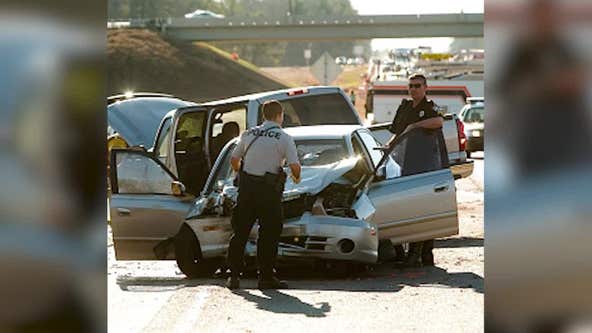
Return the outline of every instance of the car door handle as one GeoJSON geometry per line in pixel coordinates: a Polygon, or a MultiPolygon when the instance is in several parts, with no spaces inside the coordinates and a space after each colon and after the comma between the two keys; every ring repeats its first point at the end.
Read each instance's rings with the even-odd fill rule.
{"type": "Polygon", "coordinates": [[[131,215],[131,210],[126,208],[117,208],[117,212],[119,216],[127,216],[131,215]]]}
{"type": "Polygon", "coordinates": [[[438,184],[434,186],[434,192],[438,193],[439,192],[443,192],[448,190],[449,186],[446,182],[445,184],[438,184]]]}

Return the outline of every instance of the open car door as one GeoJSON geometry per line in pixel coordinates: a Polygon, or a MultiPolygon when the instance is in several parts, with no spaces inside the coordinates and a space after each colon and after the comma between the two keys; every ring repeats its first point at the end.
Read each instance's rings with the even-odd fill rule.
{"type": "MultiPolygon", "coordinates": [[[[392,141],[390,146],[385,149],[381,160],[376,167],[378,176],[368,189],[368,196],[377,210],[373,222],[379,227],[379,239],[391,239],[395,244],[400,243],[426,240],[458,234],[459,229],[454,179],[448,165],[447,152],[441,131],[417,129],[407,133],[392,141]],[[388,163],[392,163],[393,159],[398,164],[401,170],[400,176],[389,177],[386,171],[388,163]]],[[[367,138],[364,145],[368,149],[374,149],[367,138]]]]}
{"type": "Polygon", "coordinates": [[[110,166],[111,172],[110,177],[112,192],[110,200],[110,206],[111,224],[116,258],[120,260],[157,260],[154,249],[158,243],[176,234],[194,200],[194,196],[185,192],[184,185],[157,159],[151,154],[142,150],[122,149],[113,149],[111,153],[110,166]]]}

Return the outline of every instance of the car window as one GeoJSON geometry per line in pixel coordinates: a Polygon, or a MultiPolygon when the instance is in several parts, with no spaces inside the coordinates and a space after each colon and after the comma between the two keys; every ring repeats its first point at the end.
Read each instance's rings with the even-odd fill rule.
{"type": "Polygon", "coordinates": [[[373,164],[373,167],[376,168],[381,160],[383,156],[383,152],[380,150],[373,149],[381,146],[375,138],[369,133],[365,131],[357,131],[364,144],[373,164]]]}
{"type": "MultiPolygon", "coordinates": [[[[300,95],[287,99],[283,99],[279,102],[283,105],[285,112],[283,127],[287,127],[330,124],[359,124],[359,120],[344,96],[338,93],[330,93],[332,94],[312,95],[300,95]]],[[[263,119],[260,113],[259,120],[263,119]]]]}
{"type": "Polygon", "coordinates": [[[464,122],[476,122],[483,123],[484,121],[484,108],[480,107],[473,107],[467,111],[464,117],[464,122]]]}
{"type": "Polygon", "coordinates": [[[212,161],[214,161],[223,148],[229,141],[238,136],[246,129],[246,117],[247,111],[246,106],[233,107],[233,109],[221,111],[213,114],[213,120],[210,143],[210,156],[212,161]]]}
{"type": "Polygon", "coordinates": [[[170,117],[165,119],[157,140],[154,151],[155,151],[157,157],[164,163],[169,155],[169,145],[166,143],[170,142],[170,133],[171,127],[172,117],[170,117]]]}
{"type": "Polygon", "coordinates": [[[374,171],[370,169],[373,167],[371,166],[372,162],[369,157],[364,148],[362,148],[362,144],[357,136],[353,135],[352,138],[352,144],[354,155],[357,156],[362,157],[360,161],[365,163],[361,163],[363,166],[365,170],[364,172],[370,172],[374,171]]]}
{"type": "Polygon", "coordinates": [[[203,139],[205,127],[205,122],[206,112],[191,112],[182,115],[179,121],[179,124],[176,130],[175,137],[175,152],[178,154],[193,155],[201,153],[203,150],[203,139]]]}
{"type": "Polygon", "coordinates": [[[391,156],[400,167],[402,176],[410,175],[437,170],[448,167],[447,153],[445,143],[441,131],[433,130],[416,129],[407,133],[397,144],[391,152],[391,156]]]}
{"type": "Polygon", "coordinates": [[[229,123],[236,123],[239,129],[239,133],[242,133],[246,128],[246,106],[242,106],[242,107],[235,109],[218,113],[214,116],[216,120],[213,125],[212,132],[212,136],[215,137],[222,134],[225,125],[229,123]]]}
{"type": "Polygon", "coordinates": [[[196,111],[182,114],[175,133],[175,157],[177,172],[180,179],[185,185],[188,193],[196,194],[200,192],[204,185],[209,172],[208,164],[205,153],[205,146],[204,139],[206,126],[207,112],[201,111],[196,111]]]}
{"type": "Polygon", "coordinates": [[[295,141],[299,160],[302,166],[317,166],[330,164],[349,157],[349,155],[343,139],[337,139],[333,140],[299,140],[295,141]]]}
{"type": "Polygon", "coordinates": [[[180,119],[176,134],[178,136],[181,134],[185,135],[189,137],[202,137],[204,133],[204,129],[206,112],[198,111],[200,112],[189,112],[182,115],[180,119]]]}
{"type": "Polygon", "coordinates": [[[206,192],[208,193],[213,191],[217,187],[219,182],[228,183],[232,180],[233,176],[230,160],[231,156],[231,152],[233,151],[236,146],[236,143],[232,143],[223,153],[224,154],[221,158],[221,162],[215,170],[215,173],[211,181],[208,185],[206,192]]]}
{"type": "Polygon", "coordinates": [[[126,151],[116,151],[117,185],[118,193],[123,194],[167,194],[172,195],[171,183],[175,180],[161,165],[151,158],[138,152],[126,151]]]}

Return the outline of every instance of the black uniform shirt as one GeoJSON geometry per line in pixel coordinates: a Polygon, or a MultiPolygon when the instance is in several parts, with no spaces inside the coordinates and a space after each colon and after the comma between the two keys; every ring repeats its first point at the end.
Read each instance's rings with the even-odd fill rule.
{"type": "Polygon", "coordinates": [[[430,100],[425,97],[417,106],[413,107],[412,100],[404,99],[399,106],[392,124],[389,130],[396,135],[400,135],[409,125],[417,122],[423,120],[440,116],[443,115],[438,111],[438,107],[430,100]]]}

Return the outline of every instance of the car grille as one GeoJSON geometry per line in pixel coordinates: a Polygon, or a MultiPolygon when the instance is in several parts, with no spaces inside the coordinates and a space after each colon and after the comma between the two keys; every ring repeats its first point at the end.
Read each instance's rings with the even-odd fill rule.
{"type": "Polygon", "coordinates": [[[308,250],[313,250],[324,251],[326,246],[327,237],[314,236],[284,236],[280,238],[280,243],[288,245],[292,245],[307,249],[308,250]]]}
{"type": "Polygon", "coordinates": [[[324,251],[327,240],[327,237],[325,237],[309,236],[306,248],[310,250],[317,250],[324,251]]]}

